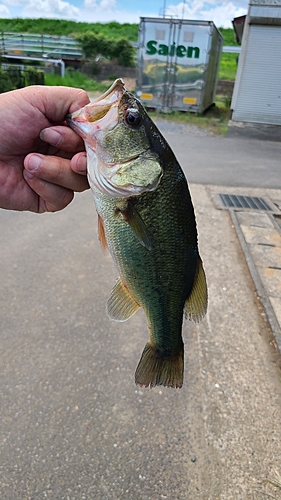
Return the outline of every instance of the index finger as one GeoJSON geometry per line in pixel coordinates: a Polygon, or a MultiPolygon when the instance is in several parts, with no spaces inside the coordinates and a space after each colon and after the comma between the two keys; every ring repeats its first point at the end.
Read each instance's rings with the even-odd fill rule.
{"type": "Polygon", "coordinates": [[[60,86],[31,86],[20,90],[22,95],[24,95],[29,102],[45,115],[50,122],[55,123],[59,123],[63,121],[67,113],[71,113],[83,107],[90,102],[90,100],[86,92],[82,89],[60,86]]]}
{"type": "Polygon", "coordinates": [[[40,133],[40,139],[45,142],[66,152],[76,153],[80,152],[85,151],[84,142],[70,127],[66,126],[61,126],[57,125],[59,126],[54,126],[43,129],[40,133]]]}

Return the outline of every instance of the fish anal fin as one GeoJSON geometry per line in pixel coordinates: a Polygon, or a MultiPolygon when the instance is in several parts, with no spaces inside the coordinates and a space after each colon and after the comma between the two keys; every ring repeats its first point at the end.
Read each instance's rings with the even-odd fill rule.
{"type": "Polygon", "coordinates": [[[124,219],[129,225],[137,238],[143,246],[147,248],[150,251],[152,247],[150,237],[146,226],[141,216],[133,204],[129,202],[125,210],[120,210],[124,219]]]}
{"type": "Polygon", "coordinates": [[[205,274],[202,262],[198,256],[197,266],[192,290],[187,300],[186,299],[184,310],[186,319],[192,320],[195,322],[199,322],[205,315],[207,310],[208,296],[207,286],[205,274]]]}
{"type": "Polygon", "coordinates": [[[170,355],[163,353],[155,346],[152,343],[148,342],[145,347],[135,373],[135,384],[145,387],[154,387],[160,385],[175,388],[181,388],[183,383],[184,361],[184,350],[183,345],[177,352],[170,355]]]}
{"type": "Polygon", "coordinates": [[[118,279],[112,290],[107,303],[107,313],[110,318],[116,321],[125,321],[131,317],[140,307],[120,279],[118,279]]]}
{"type": "Polygon", "coordinates": [[[104,225],[103,220],[99,214],[98,215],[98,238],[100,242],[102,250],[105,252],[106,252],[107,248],[107,243],[105,233],[104,225]]]}

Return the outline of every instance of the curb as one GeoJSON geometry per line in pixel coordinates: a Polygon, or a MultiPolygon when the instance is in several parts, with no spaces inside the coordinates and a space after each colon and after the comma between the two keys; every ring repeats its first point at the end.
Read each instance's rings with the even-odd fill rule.
{"type": "Polygon", "coordinates": [[[245,240],[239,224],[238,220],[236,216],[235,210],[229,209],[230,216],[234,226],[242,249],[249,269],[251,275],[258,295],[263,306],[274,337],[276,343],[279,351],[281,355],[281,331],[279,323],[277,319],[273,308],[267,295],[257,270],[253,259],[248,248],[248,246],[245,240]]]}

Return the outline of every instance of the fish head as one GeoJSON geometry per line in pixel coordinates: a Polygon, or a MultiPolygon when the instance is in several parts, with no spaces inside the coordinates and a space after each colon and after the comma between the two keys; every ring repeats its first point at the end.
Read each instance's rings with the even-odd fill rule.
{"type": "Polygon", "coordinates": [[[119,198],[137,196],[148,191],[154,191],[159,184],[163,171],[157,153],[153,151],[151,139],[147,125],[150,120],[142,105],[131,93],[127,91],[122,80],[118,79],[113,84],[102,96],[79,110],[66,117],[67,122],[84,140],[87,153],[87,166],[89,182],[93,191],[98,191],[113,197],[119,198]]]}

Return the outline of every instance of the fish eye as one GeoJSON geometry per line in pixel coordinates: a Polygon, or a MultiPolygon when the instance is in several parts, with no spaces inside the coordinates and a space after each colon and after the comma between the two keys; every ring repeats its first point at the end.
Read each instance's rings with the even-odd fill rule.
{"type": "Polygon", "coordinates": [[[129,126],[136,127],[141,123],[141,116],[138,110],[128,108],[130,109],[127,109],[124,117],[125,121],[129,126]]]}

